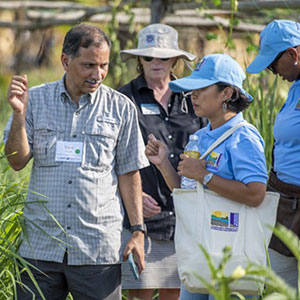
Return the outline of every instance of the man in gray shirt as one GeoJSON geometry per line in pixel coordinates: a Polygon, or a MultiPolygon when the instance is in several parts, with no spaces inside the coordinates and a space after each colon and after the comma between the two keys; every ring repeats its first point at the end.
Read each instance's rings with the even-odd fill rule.
{"type": "MultiPolygon", "coordinates": [[[[46,299],[65,299],[68,292],[72,293],[74,299],[121,299],[120,274],[120,250],[123,215],[122,196],[132,227],[132,236],[123,253],[125,261],[131,251],[135,255],[140,273],[144,268],[144,229],[142,211],[141,183],[139,169],[149,165],[144,155],[144,144],[139,130],[136,110],[130,99],[101,83],[107,74],[109,63],[110,41],[103,31],[95,26],[83,24],[74,27],[67,34],[64,41],[61,60],[65,73],[61,80],[28,89],[28,81],[26,75],[13,77],[8,92],[8,100],[13,110],[13,116],[4,133],[5,152],[12,167],[16,170],[22,170],[32,157],[33,164],[24,216],[26,220],[26,236],[18,253],[46,274],[32,270],[46,299]],[[46,200],[46,204],[42,205],[40,200],[46,200]]],[[[32,294],[19,287],[17,293],[20,300],[32,299],[32,294]]],[[[27,274],[23,273],[23,281],[37,296],[38,294],[27,274]]]]}

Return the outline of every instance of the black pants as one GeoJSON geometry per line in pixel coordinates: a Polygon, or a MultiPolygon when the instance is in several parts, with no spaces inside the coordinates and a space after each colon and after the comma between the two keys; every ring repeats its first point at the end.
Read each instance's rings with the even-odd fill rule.
{"type": "MultiPolygon", "coordinates": [[[[38,268],[40,271],[37,270],[31,267],[32,273],[44,295],[47,300],[65,300],[70,291],[75,300],[121,300],[121,264],[109,265],[94,265],[72,266],[67,265],[65,258],[63,263],[50,262],[30,259],[25,259],[31,264],[38,268]]],[[[42,299],[27,272],[23,272],[21,276],[22,283],[28,287],[26,288],[19,285],[17,289],[17,299],[21,300],[42,299]],[[27,291],[29,287],[31,291],[27,291]]]]}
{"type": "MultiPolygon", "coordinates": [[[[300,187],[290,184],[283,182],[277,178],[276,174],[271,170],[269,177],[268,185],[267,190],[277,192],[280,194],[280,198],[277,213],[277,223],[284,225],[287,228],[293,231],[296,235],[300,236],[300,187]]],[[[273,234],[269,246],[270,248],[286,256],[293,256],[292,252],[281,242],[282,241],[273,234]]]]}

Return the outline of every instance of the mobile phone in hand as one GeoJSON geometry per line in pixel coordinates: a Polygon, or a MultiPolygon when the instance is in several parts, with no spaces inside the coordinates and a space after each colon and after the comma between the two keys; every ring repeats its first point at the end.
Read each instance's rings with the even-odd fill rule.
{"type": "Polygon", "coordinates": [[[139,275],[138,268],[133,258],[133,256],[132,252],[130,252],[128,258],[128,262],[130,266],[130,268],[135,279],[137,280],[139,279],[139,275]]]}

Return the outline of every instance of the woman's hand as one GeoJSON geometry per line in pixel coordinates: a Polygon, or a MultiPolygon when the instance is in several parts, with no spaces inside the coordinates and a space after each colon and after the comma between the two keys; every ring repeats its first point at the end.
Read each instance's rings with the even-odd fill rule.
{"type": "Polygon", "coordinates": [[[209,173],[206,168],[206,161],[193,158],[190,157],[184,154],[180,155],[181,160],[178,165],[178,175],[188,177],[186,178],[196,179],[197,181],[202,182],[205,175],[209,173]]]}
{"type": "MultiPolygon", "coordinates": [[[[256,207],[261,204],[264,198],[266,190],[266,185],[262,183],[258,182],[251,182],[247,184],[242,183],[241,181],[222,178],[215,173],[212,179],[208,185],[209,189],[217,193],[222,196],[234,201],[245,204],[252,207],[256,207]]],[[[210,172],[206,169],[206,160],[200,160],[189,157],[184,154],[180,155],[181,160],[178,165],[178,175],[187,177],[198,181],[202,183],[205,175],[210,172]]]]}
{"type": "Polygon", "coordinates": [[[158,169],[162,175],[168,186],[171,192],[175,188],[180,188],[180,177],[175,170],[170,162],[168,158],[168,150],[166,145],[155,138],[153,134],[150,134],[149,137],[148,144],[147,142],[145,153],[150,162],[154,164],[158,169]]]}
{"type": "Polygon", "coordinates": [[[161,212],[161,208],[158,204],[156,200],[150,195],[144,192],[143,193],[143,214],[145,218],[149,218],[161,212]]]}
{"type": "Polygon", "coordinates": [[[157,166],[158,167],[163,164],[166,160],[168,160],[167,156],[168,152],[166,145],[158,140],[157,140],[153,134],[151,134],[149,135],[148,144],[147,142],[145,153],[150,162],[157,166]]]}

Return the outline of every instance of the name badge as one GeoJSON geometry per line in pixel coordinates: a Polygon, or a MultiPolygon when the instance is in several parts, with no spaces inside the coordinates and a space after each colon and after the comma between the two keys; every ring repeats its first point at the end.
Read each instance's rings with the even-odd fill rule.
{"type": "Polygon", "coordinates": [[[141,108],[143,115],[158,115],[160,114],[160,110],[158,105],[154,104],[141,104],[141,108]]]}
{"type": "Polygon", "coordinates": [[[56,150],[55,161],[62,162],[80,162],[82,161],[82,157],[83,143],[81,142],[75,142],[57,141],[56,146],[56,150]]]}

